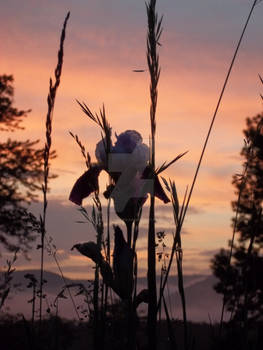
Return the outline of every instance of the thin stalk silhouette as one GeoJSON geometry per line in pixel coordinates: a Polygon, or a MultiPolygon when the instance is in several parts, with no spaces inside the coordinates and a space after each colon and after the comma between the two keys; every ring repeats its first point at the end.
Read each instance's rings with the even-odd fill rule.
{"type": "Polygon", "coordinates": [[[81,321],[81,317],[80,316],[75,302],[72,294],[69,287],[68,288],[67,282],[65,277],[61,266],[57,258],[56,253],[53,248],[46,236],[45,237],[46,245],[46,249],[48,250],[50,254],[53,258],[56,264],[62,279],[67,290],[71,301],[76,315],[78,320],[81,321]]]}
{"type": "Polygon", "coordinates": [[[221,103],[227,84],[234,64],[243,38],[249,22],[254,9],[256,5],[258,0],[254,0],[254,2],[252,6],[246,21],[240,37],[237,45],[232,59],[223,85],[214,113],[209,128],[203,147],[199,161],[197,167],[189,193],[186,203],[186,204],[182,219],[182,223],[183,223],[190,201],[195,184],[199,171],[203,158],[208,142],[214,123],[221,103]]]}
{"type": "MultiPolygon", "coordinates": [[[[155,154],[155,145],[156,123],[156,113],[158,93],[157,87],[160,75],[159,58],[157,51],[157,47],[162,31],[162,17],[159,21],[155,8],[156,4],[156,0],[150,0],[146,5],[148,22],[147,45],[147,60],[150,77],[150,96],[151,100],[150,111],[151,133],[151,146],[150,163],[152,170],[152,180],[154,184],[155,154]]],[[[148,339],[149,349],[155,350],[157,345],[157,337],[156,333],[157,317],[156,313],[157,303],[156,278],[156,260],[155,237],[155,198],[153,193],[151,192],[148,233],[148,276],[147,274],[149,296],[148,313],[147,326],[148,324],[148,339]]]]}
{"type": "Polygon", "coordinates": [[[62,71],[64,51],[64,44],[66,29],[67,22],[71,13],[69,11],[64,21],[60,39],[60,45],[58,53],[58,62],[55,71],[55,81],[54,85],[50,77],[49,86],[49,93],[47,99],[48,106],[48,110],[46,118],[46,141],[44,151],[44,182],[42,186],[43,196],[43,211],[41,216],[40,214],[41,244],[40,281],[40,299],[39,324],[41,328],[42,316],[43,285],[44,256],[44,249],[46,230],[46,214],[48,202],[47,200],[48,182],[49,177],[50,157],[51,152],[50,152],[52,141],[51,137],[52,129],[52,123],[53,113],[55,102],[56,93],[59,85],[62,71]]]}
{"type": "MultiPolygon", "coordinates": [[[[243,28],[232,58],[230,64],[227,74],[222,87],[216,107],[214,112],[204,144],[201,153],[196,170],[191,187],[190,188],[189,194],[187,198],[185,206],[183,210],[181,219],[176,230],[177,232],[181,231],[185,217],[187,211],[189,206],[190,201],[196,181],[199,171],[208,142],[215,120],[226,88],[232,69],[234,64],[242,41],[252,14],[257,3],[257,0],[254,0],[250,11],[243,28]]],[[[163,286],[161,290],[161,294],[159,297],[159,302],[157,306],[157,310],[159,308],[164,289],[168,278],[174,255],[172,249],[172,252],[165,277],[164,276],[163,286]]],[[[174,238],[177,239],[177,233],[174,238]]]]}

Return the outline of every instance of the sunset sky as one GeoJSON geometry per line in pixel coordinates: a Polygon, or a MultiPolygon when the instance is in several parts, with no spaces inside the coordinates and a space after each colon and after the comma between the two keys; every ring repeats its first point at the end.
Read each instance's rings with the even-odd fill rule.
{"type": "MultiPolygon", "coordinates": [[[[77,134],[95,161],[94,148],[100,137],[100,131],[81,111],[74,99],[84,101],[93,112],[98,112],[104,102],[109,121],[117,134],[128,129],[137,129],[147,144],[150,132],[149,103],[149,78],[146,59],[146,13],[144,0],[11,0],[1,2],[0,15],[0,74],[13,74],[15,81],[15,106],[20,109],[33,109],[24,122],[25,130],[1,136],[22,139],[40,139],[40,144],[44,144],[44,127],[47,108],[46,100],[49,78],[53,74],[56,63],[61,27],[67,12],[71,12],[66,35],[63,71],[54,112],[52,148],[57,150],[58,158],[52,162],[51,170],[60,176],[51,183],[48,212],[48,231],[58,249],[58,256],[65,274],[70,277],[86,277],[93,271],[90,262],[69,249],[77,242],[95,240],[95,233],[89,225],[74,223],[82,219],[75,205],[68,201],[68,196],[74,182],[85,170],[85,164],[78,148],[68,131],[77,134]],[[146,69],[145,73],[134,73],[133,69],[146,69]]],[[[175,180],[181,202],[187,185],[191,183],[213,112],[236,44],[253,1],[245,0],[158,0],[157,5],[158,13],[164,15],[163,24],[162,45],[159,50],[161,70],[157,116],[156,163],[160,165],[188,149],[189,153],[168,169],[163,176],[175,180]]],[[[231,200],[235,200],[234,189],[231,183],[232,175],[241,172],[242,160],[239,153],[243,144],[242,130],[245,126],[245,118],[262,112],[262,104],[259,94],[263,92],[263,88],[258,78],[258,73],[263,74],[263,46],[262,33],[263,3],[259,3],[256,7],[250,22],[221,105],[195,189],[183,231],[184,265],[185,273],[210,273],[209,266],[211,257],[221,247],[225,247],[231,236],[231,200]]],[[[166,230],[168,246],[173,226],[171,205],[163,205],[157,199],[157,230],[166,230]]],[[[145,206],[139,243],[140,273],[145,275],[147,206],[145,206]]],[[[39,251],[32,251],[30,263],[21,256],[16,265],[20,268],[39,268],[39,251]]],[[[57,272],[54,262],[47,255],[45,268],[57,272]]],[[[37,216],[41,211],[41,204],[34,204],[33,209],[37,216]]],[[[83,205],[89,205],[92,199],[87,199],[83,205]]]]}

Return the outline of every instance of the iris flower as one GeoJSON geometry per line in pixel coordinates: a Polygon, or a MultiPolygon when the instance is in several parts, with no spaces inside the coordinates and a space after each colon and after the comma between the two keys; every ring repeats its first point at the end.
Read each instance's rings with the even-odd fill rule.
{"type": "Polygon", "coordinates": [[[115,209],[117,213],[120,217],[127,215],[132,203],[143,205],[147,198],[147,193],[153,191],[154,195],[165,203],[170,202],[163,189],[157,176],[152,180],[152,172],[149,163],[149,149],[147,145],[143,143],[141,135],[136,130],[128,130],[116,136],[117,140],[114,146],[110,145],[110,151],[107,155],[105,148],[106,141],[103,138],[96,146],[95,154],[97,162],[91,165],[89,169],[75,182],[69,197],[72,202],[78,205],[82,205],[82,201],[92,193],[99,190],[98,179],[101,171],[104,170],[109,174],[112,180],[112,184],[107,189],[104,193],[106,198],[112,197],[114,201],[115,209]]]}

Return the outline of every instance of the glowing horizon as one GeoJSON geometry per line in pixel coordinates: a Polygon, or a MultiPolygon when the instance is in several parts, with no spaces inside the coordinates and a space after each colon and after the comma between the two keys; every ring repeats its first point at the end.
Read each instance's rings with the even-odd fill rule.
{"type": "MultiPolygon", "coordinates": [[[[149,111],[149,77],[147,71],[134,74],[133,69],[146,69],[147,65],[145,54],[146,18],[144,2],[138,1],[123,3],[115,0],[110,4],[105,1],[88,3],[81,1],[77,4],[71,1],[40,1],[37,6],[33,0],[23,4],[17,0],[4,4],[0,17],[3,29],[0,35],[1,69],[3,74],[13,74],[15,91],[14,104],[18,109],[33,109],[24,122],[25,130],[3,135],[7,137],[22,139],[40,139],[40,146],[44,143],[45,132],[44,127],[47,108],[46,101],[49,77],[53,76],[63,15],[71,8],[71,15],[66,34],[64,63],[61,82],[56,99],[53,124],[53,149],[57,150],[58,157],[51,162],[51,171],[60,175],[51,184],[50,200],[60,204],[54,205],[53,210],[65,209],[71,206],[71,215],[76,208],[69,203],[64,206],[74,181],[85,171],[85,165],[77,145],[68,133],[70,131],[78,135],[95,161],[94,147],[100,139],[100,131],[81,111],[74,99],[84,101],[95,113],[105,104],[108,118],[115,132],[119,133],[128,129],[137,129],[147,144],[150,132],[149,111]]],[[[164,173],[165,177],[175,180],[179,196],[182,201],[186,186],[190,185],[205,137],[232,54],[250,5],[248,1],[225,1],[226,6],[219,6],[216,1],[201,0],[199,4],[193,4],[195,11],[181,0],[174,4],[166,0],[158,4],[159,12],[164,14],[164,29],[160,51],[161,74],[157,115],[157,165],[189,149],[189,153],[164,173]]],[[[261,112],[263,107],[259,97],[261,86],[256,74],[263,72],[261,60],[263,53],[260,22],[263,6],[258,6],[243,43],[221,106],[202,166],[190,206],[198,211],[187,218],[183,240],[186,271],[198,271],[209,272],[209,255],[203,256],[202,251],[212,251],[227,246],[227,241],[231,236],[231,201],[235,199],[234,189],[231,183],[233,174],[240,172],[242,161],[239,153],[243,144],[242,130],[245,126],[245,118],[261,112]]],[[[55,214],[50,220],[48,206],[48,221],[52,229],[50,233],[63,251],[69,248],[70,244],[85,238],[84,232],[73,237],[67,236],[65,247],[59,222],[55,222],[55,214]]],[[[78,269],[82,264],[75,254],[62,261],[65,265],[78,269]]],[[[37,254],[33,253],[34,259],[32,265],[37,266],[37,254]]],[[[101,180],[102,193],[107,180],[101,180]]],[[[141,260],[145,261],[145,252],[141,250],[141,260]]],[[[31,266],[21,259],[21,266],[31,266]]],[[[56,268],[50,264],[51,270],[56,268]]]]}

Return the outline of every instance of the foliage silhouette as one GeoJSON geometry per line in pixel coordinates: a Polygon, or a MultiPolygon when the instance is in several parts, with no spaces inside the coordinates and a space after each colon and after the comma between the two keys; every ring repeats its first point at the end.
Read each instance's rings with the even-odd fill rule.
{"type": "Polygon", "coordinates": [[[245,158],[244,168],[245,170],[242,175],[237,174],[233,176],[233,185],[235,186],[238,199],[232,203],[233,210],[237,213],[236,218],[233,218],[234,232],[238,233],[238,238],[236,243],[230,242],[231,249],[227,250],[223,249],[212,259],[212,271],[219,280],[214,289],[219,293],[224,295],[224,301],[226,308],[231,314],[231,323],[237,325],[246,331],[252,326],[253,322],[262,318],[263,308],[263,282],[262,278],[263,260],[262,254],[263,232],[263,219],[262,215],[263,193],[263,114],[259,114],[251,118],[247,118],[244,132],[245,138],[245,144],[241,151],[241,156],[245,158]],[[231,265],[231,257],[233,257],[231,265]]]}
{"type": "Polygon", "coordinates": [[[19,110],[13,107],[13,101],[14,89],[12,85],[14,80],[12,75],[2,75],[0,78],[0,131],[13,131],[16,129],[24,129],[20,125],[22,119],[32,110],[19,110]]]}
{"type": "MultiPolygon", "coordinates": [[[[8,251],[15,251],[19,248],[25,254],[30,247],[30,243],[35,239],[35,232],[39,228],[38,221],[33,214],[28,211],[28,204],[37,198],[36,191],[40,189],[43,178],[43,173],[42,169],[43,163],[43,149],[37,149],[36,147],[38,140],[33,141],[29,140],[23,141],[19,141],[8,138],[0,143],[0,242],[8,251]]],[[[23,129],[20,125],[21,121],[26,117],[29,111],[19,110],[13,107],[13,99],[14,93],[13,82],[14,80],[12,75],[2,75],[0,78],[0,130],[2,133],[6,131],[13,131],[17,129],[23,129]]],[[[2,141],[4,138],[4,134],[2,134],[2,141]]]]}

